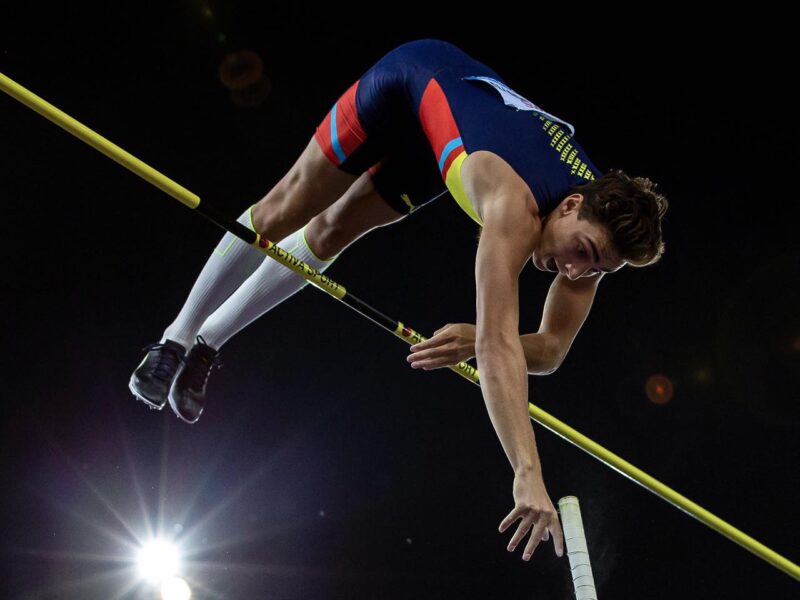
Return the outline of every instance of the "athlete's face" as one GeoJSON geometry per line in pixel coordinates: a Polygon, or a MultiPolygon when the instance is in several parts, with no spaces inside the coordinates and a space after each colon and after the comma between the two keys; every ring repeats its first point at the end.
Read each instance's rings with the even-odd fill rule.
{"type": "Polygon", "coordinates": [[[537,269],[544,271],[560,272],[572,280],[593,275],[601,271],[614,272],[620,269],[625,263],[617,254],[611,243],[610,236],[605,227],[585,219],[578,219],[578,213],[584,197],[580,194],[574,194],[565,198],[544,220],[539,247],[532,253],[532,262],[537,269]]]}

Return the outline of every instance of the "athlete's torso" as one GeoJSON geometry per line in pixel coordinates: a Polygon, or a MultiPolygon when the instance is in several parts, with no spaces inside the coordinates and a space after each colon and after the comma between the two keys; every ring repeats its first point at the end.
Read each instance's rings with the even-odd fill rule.
{"type": "MultiPolygon", "coordinates": [[[[482,77],[478,79],[461,78],[463,82],[481,86],[490,94],[496,94],[495,102],[501,106],[490,113],[478,108],[476,112],[483,116],[483,126],[477,128],[468,122],[474,119],[468,116],[456,97],[453,112],[457,123],[461,121],[462,156],[454,158],[454,167],[445,180],[449,190],[463,210],[479,224],[483,224],[476,206],[476,199],[468,198],[464,189],[462,168],[467,157],[480,150],[489,152],[503,159],[527,185],[536,202],[541,217],[546,216],[558,205],[574,186],[593,180],[601,174],[574,138],[574,126],[544,111],[494,78],[482,77]]],[[[477,161],[472,161],[474,166],[478,167],[477,161]]]]}
{"type": "Polygon", "coordinates": [[[450,192],[464,211],[479,224],[483,224],[472,200],[466,196],[462,179],[461,168],[467,156],[479,150],[491,152],[505,160],[528,186],[537,203],[541,218],[547,216],[575,186],[596,179],[601,174],[574,137],[575,128],[567,122],[547,112],[506,85],[497,73],[449,42],[424,38],[398,47],[398,64],[403,71],[410,98],[436,156],[441,174],[450,192]]]}

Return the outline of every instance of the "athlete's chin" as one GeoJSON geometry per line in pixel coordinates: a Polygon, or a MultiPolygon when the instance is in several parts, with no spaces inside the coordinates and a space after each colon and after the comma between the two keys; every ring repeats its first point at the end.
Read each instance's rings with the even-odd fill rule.
{"type": "Polygon", "coordinates": [[[546,272],[551,272],[546,263],[537,252],[532,255],[532,263],[538,270],[546,272]]]}
{"type": "Polygon", "coordinates": [[[534,254],[532,257],[532,262],[537,269],[545,272],[554,273],[559,273],[560,271],[558,264],[553,256],[541,257],[540,255],[534,254]]]}

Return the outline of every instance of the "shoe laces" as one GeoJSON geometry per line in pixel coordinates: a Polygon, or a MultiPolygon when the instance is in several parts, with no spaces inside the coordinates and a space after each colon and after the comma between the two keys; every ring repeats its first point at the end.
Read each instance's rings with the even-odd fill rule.
{"type": "Polygon", "coordinates": [[[142,350],[148,352],[158,350],[164,350],[157,354],[154,362],[152,363],[150,371],[153,377],[159,378],[164,381],[169,381],[173,376],[181,362],[185,362],[185,357],[173,348],[163,343],[157,342],[144,347],[142,350]]]}
{"type": "Polygon", "coordinates": [[[191,361],[187,362],[187,382],[192,389],[200,390],[204,389],[212,368],[220,369],[222,365],[219,352],[208,346],[200,334],[196,338],[198,345],[194,347],[191,353],[191,361]]]}

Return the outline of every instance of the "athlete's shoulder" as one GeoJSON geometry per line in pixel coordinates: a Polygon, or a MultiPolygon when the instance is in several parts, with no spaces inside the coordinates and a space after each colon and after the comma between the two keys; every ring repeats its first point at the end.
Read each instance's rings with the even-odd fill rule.
{"type": "Polygon", "coordinates": [[[482,218],[485,203],[498,198],[522,198],[527,203],[529,211],[538,216],[539,212],[537,201],[529,186],[507,161],[497,154],[486,150],[480,150],[471,153],[466,157],[461,167],[461,178],[465,191],[472,202],[475,209],[482,218]]]}

